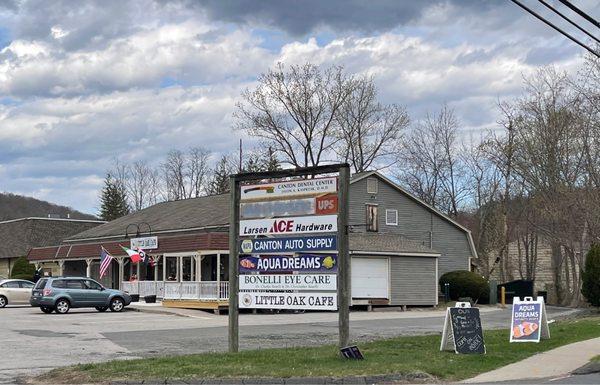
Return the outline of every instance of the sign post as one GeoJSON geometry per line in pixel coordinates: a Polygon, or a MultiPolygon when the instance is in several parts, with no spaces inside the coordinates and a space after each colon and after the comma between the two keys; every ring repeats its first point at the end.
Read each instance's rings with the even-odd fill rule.
{"type": "Polygon", "coordinates": [[[241,173],[230,177],[229,279],[229,352],[237,352],[239,348],[239,308],[276,309],[338,310],[339,348],[349,346],[350,269],[348,234],[348,201],[350,173],[348,164],[337,164],[271,172],[241,173]],[[334,176],[319,177],[326,174],[339,174],[334,176]],[[258,184],[246,185],[242,182],[253,182],[258,184]],[[272,181],[268,183],[259,183],[265,180],[272,181]]]}

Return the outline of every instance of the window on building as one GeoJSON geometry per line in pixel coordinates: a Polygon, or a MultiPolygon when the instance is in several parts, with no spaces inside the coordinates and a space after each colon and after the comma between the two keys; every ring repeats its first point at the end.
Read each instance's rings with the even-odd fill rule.
{"type": "Polygon", "coordinates": [[[386,225],[398,225],[398,211],[394,209],[386,209],[386,225]]]}
{"type": "Polygon", "coordinates": [[[370,194],[377,194],[378,192],[378,180],[375,178],[367,178],[367,193],[370,194]]]}
{"type": "Polygon", "coordinates": [[[372,232],[377,232],[378,230],[378,209],[377,205],[372,205],[368,204],[367,206],[366,204],[366,230],[372,232]]]}

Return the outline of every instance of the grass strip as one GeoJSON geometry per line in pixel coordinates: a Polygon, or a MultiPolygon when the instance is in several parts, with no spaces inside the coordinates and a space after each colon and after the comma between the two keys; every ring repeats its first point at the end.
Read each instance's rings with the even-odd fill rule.
{"type": "Polygon", "coordinates": [[[487,355],[458,355],[452,352],[439,352],[441,335],[400,337],[361,344],[358,345],[366,357],[365,361],[350,361],[339,358],[335,346],[324,346],[305,348],[272,349],[244,351],[237,354],[221,353],[212,353],[87,364],[57,369],[39,377],[40,381],[61,383],[84,382],[101,382],[125,380],[212,378],[259,377],[287,378],[292,377],[345,377],[424,372],[446,381],[461,380],[563,345],[600,336],[600,316],[559,322],[550,325],[551,339],[535,343],[509,343],[508,330],[493,330],[484,332],[487,355]]]}

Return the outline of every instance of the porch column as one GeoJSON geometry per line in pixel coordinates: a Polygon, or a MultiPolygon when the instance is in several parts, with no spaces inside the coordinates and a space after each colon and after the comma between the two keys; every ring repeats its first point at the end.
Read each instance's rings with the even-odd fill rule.
{"type": "Polygon", "coordinates": [[[86,265],[87,263],[86,272],[86,276],[87,278],[91,278],[91,265],[93,261],[93,259],[86,259],[86,265]]]}
{"type": "Polygon", "coordinates": [[[138,262],[136,267],[136,273],[137,281],[138,281],[142,280],[140,278],[140,262],[138,262]]]}
{"type": "Polygon", "coordinates": [[[202,271],[202,267],[201,265],[204,258],[204,256],[202,255],[198,255],[197,258],[197,262],[196,271],[197,281],[202,281],[202,274],[201,276],[202,271]]]}
{"type": "MultiPolygon", "coordinates": [[[[158,265],[160,258],[160,256],[155,256],[154,258],[153,256],[154,262],[154,281],[157,282],[158,280],[158,265]]],[[[164,266],[163,269],[164,271],[164,266]]]]}
{"type": "MultiPolygon", "coordinates": [[[[217,283],[217,287],[221,286],[220,285],[220,281],[221,265],[221,254],[219,253],[217,253],[217,275],[216,279],[217,283]]],[[[218,288],[217,291],[219,290],[218,288]]]]}
{"type": "Polygon", "coordinates": [[[115,259],[117,260],[118,266],[118,287],[121,291],[122,287],[122,285],[124,274],[124,265],[123,267],[124,262],[124,258],[122,257],[116,257],[115,259]]]}
{"type": "Polygon", "coordinates": [[[64,274],[64,265],[65,261],[63,260],[58,260],[59,272],[59,276],[63,276],[64,274]]]}

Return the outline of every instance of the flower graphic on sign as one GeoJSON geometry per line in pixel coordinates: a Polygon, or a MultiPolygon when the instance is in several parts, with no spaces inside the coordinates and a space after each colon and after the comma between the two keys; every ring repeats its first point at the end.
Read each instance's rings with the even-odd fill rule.
{"type": "Polygon", "coordinates": [[[329,256],[325,258],[324,258],[323,262],[323,266],[328,269],[332,269],[335,264],[335,260],[330,256],[329,256]]]}

